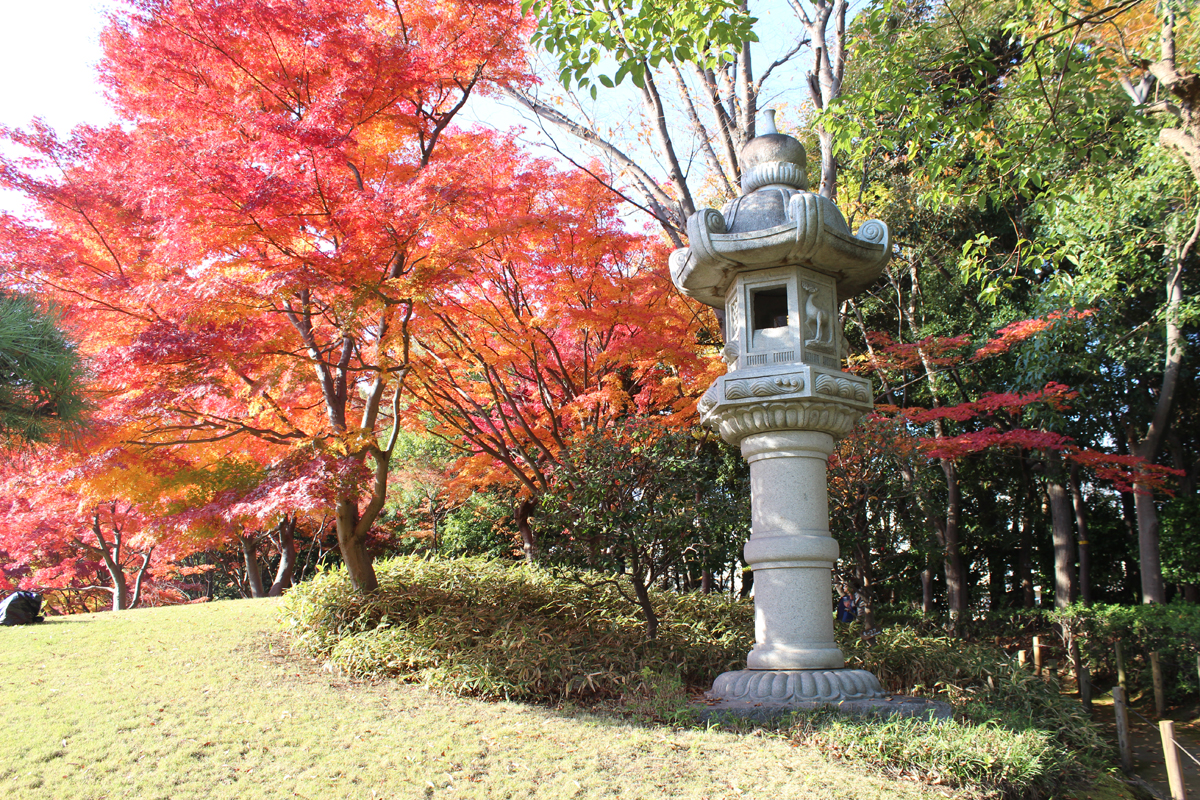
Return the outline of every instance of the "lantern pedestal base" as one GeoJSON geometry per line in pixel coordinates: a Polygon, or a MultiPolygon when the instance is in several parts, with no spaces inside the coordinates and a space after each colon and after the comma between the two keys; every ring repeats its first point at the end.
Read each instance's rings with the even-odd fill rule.
{"type": "Polygon", "coordinates": [[[865,670],[843,669],[839,670],[747,670],[725,673],[718,677],[705,702],[694,705],[699,718],[705,722],[721,723],[732,717],[763,723],[775,723],[798,711],[832,710],[844,715],[881,718],[899,717],[935,720],[952,718],[952,709],[947,703],[920,698],[884,694],[875,676],[865,670]]]}
{"type": "Polygon", "coordinates": [[[852,669],[752,670],[748,669],[722,673],[714,682],[713,688],[707,695],[710,700],[785,705],[796,703],[837,703],[841,701],[864,700],[884,697],[884,692],[877,678],[866,670],[852,669]]]}

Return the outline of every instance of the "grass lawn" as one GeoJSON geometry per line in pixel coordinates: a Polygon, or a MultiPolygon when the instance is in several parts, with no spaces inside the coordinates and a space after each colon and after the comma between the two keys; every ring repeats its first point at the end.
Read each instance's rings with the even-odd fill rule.
{"type": "Polygon", "coordinates": [[[39,626],[0,629],[0,798],[87,798],[489,798],[759,798],[777,800],[945,797],[947,793],[840,765],[776,739],[716,732],[640,727],[601,717],[507,703],[488,703],[437,695],[418,687],[351,681],[284,652],[275,632],[275,600],[255,600],[53,618],[39,626]]]}

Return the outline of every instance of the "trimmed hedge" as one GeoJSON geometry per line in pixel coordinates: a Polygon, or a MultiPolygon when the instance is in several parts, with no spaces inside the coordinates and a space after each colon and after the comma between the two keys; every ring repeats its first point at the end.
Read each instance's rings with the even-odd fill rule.
{"type": "Polygon", "coordinates": [[[297,648],[359,676],[388,675],[469,696],[544,701],[613,698],[639,686],[643,673],[676,674],[687,685],[708,685],[718,673],[740,667],[752,643],[753,606],[712,595],[652,593],[661,620],[657,639],[649,641],[631,590],[606,581],[594,585],[541,570],[478,558],[437,560],[400,557],[375,563],[380,589],[367,598],[354,590],[343,570],[327,571],[292,589],[282,603],[282,621],[297,648]]]}

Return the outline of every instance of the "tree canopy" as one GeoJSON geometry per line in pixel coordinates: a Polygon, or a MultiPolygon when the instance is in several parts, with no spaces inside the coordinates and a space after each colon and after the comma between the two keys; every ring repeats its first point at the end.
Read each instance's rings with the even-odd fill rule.
{"type": "Polygon", "coordinates": [[[91,609],[196,597],[228,574],[227,592],[277,594],[313,565],[340,559],[360,592],[376,588],[372,558],[388,550],[476,551],[587,572],[592,581],[629,575],[652,635],[648,589],[747,591],[738,551],[749,485],[740,459],[697,427],[696,400],[722,369],[721,317],[677,294],[667,277],[667,253],[685,242],[687,216],[740,193],[739,153],[769,103],[811,151],[814,188],[854,217],[886,219],[897,245],[883,279],[841,309],[854,353],[846,367],[873,380],[877,412],[834,453],[829,479],[843,576],[872,605],[909,603],[962,618],[977,610],[1033,605],[1036,587],[1061,606],[1077,599],[1159,602],[1200,592],[1187,522],[1197,496],[1196,300],[1191,285],[1200,233],[1198,29],[1184,6],[1133,0],[1104,5],[878,0],[856,10],[841,0],[789,1],[785,25],[771,8],[745,2],[454,2],[167,0],[133,4],[112,16],[100,70],[119,123],[59,133],[40,123],[2,133],[21,153],[0,159],[0,185],[25,195],[33,214],[0,218],[0,438],[39,443],[0,474],[0,550],[6,582],[77,593],[91,609]],[[506,98],[581,143],[557,160],[528,152],[520,132],[465,126],[464,110],[479,97],[506,98]],[[619,125],[593,105],[628,101],[637,109],[619,125]]]}

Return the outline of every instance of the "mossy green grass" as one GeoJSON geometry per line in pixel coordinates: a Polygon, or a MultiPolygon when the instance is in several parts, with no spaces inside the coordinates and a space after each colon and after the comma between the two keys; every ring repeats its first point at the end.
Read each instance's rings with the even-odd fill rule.
{"type": "Polygon", "coordinates": [[[583,712],[449,696],[389,680],[372,682],[349,679],[288,652],[276,632],[277,601],[260,599],[53,618],[40,626],[0,629],[0,797],[28,800],[199,798],[665,798],[675,799],[764,798],[860,800],[946,796],[946,791],[888,778],[832,761],[782,738],[640,725],[583,712]]]}

